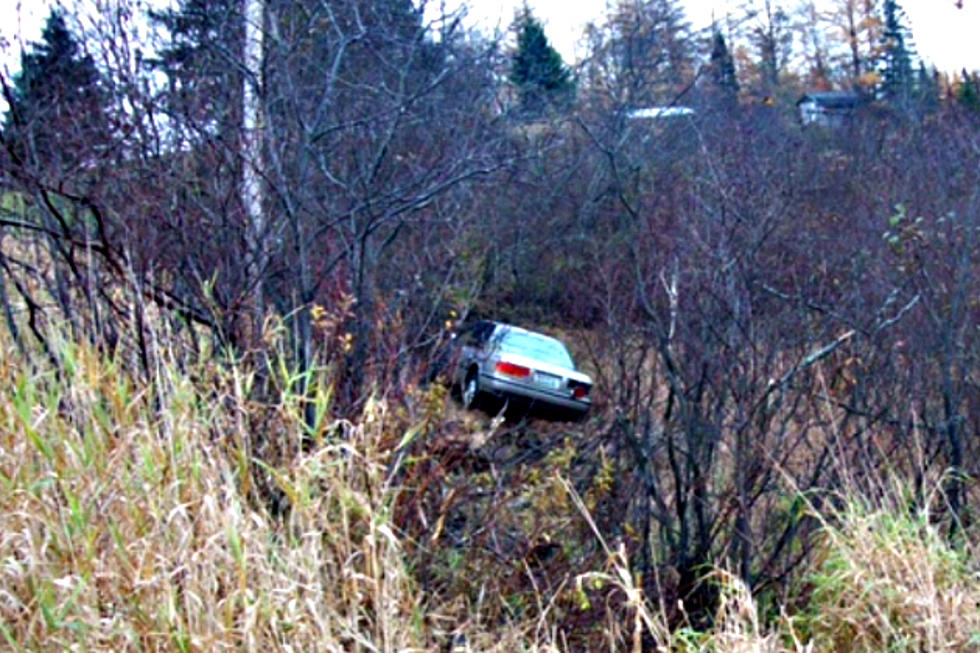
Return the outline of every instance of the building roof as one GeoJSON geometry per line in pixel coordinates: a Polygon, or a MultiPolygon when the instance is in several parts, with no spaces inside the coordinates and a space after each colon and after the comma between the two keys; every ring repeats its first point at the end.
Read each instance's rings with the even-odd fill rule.
{"type": "Polygon", "coordinates": [[[683,106],[657,106],[653,107],[648,107],[630,110],[627,114],[630,119],[662,118],[694,115],[695,111],[692,108],[683,106]]]}
{"type": "Polygon", "coordinates": [[[812,102],[824,108],[831,109],[847,109],[855,107],[860,103],[861,98],[857,93],[840,91],[832,91],[830,92],[812,92],[804,94],[797,102],[798,105],[808,102],[812,102]]]}

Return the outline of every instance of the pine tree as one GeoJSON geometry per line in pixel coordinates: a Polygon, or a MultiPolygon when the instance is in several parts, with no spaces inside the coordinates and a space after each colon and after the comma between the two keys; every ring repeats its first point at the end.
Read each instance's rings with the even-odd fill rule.
{"type": "Polygon", "coordinates": [[[884,23],[882,38],[883,45],[880,66],[882,80],[880,90],[882,98],[893,106],[903,111],[907,111],[911,108],[914,86],[914,80],[912,62],[914,55],[910,32],[904,23],[904,12],[896,0],[885,0],[883,7],[884,23]]]}
{"type": "Polygon", "coordinates": [[[939,74],[938,70],[934,67],[931,72],[927,70],[924,63],[920,62],[915,87],[915,103],[920,115],[933,114],[939,109],[940,101],[940,91],[939,74]]]}
{"type": "Polygon", "coordinates": [[[976,74],[970,75],[966,69],[962,69],[962,81],[956,89],[956,101],[963,107],[972,112],[980,112],[980,77],[976,74]]]}
{"type": "Polygon", "coordinates": [[[181,0],[176,7],[150,12],[151,21],[166,31],[170,43],[159,50],[158,57],[147,62],[153,69],[164,73],[168,79],[164,97],[165,109],[176,122],[193,124],[203,132],[220,139],[233,140],[240,125],[242,77],[240,61],[244,40],[244,19],[241,12],[241,3],[236,0],[181,0]]]}
{"type": "Polygon", "coordinates": [[[81,52],[77,40],[68,28],[61,9],[53,9],[46,22],[41,42],[30,44],[30,50],[21,53],[21,71],[14,77],[3,125],[4,143],[16,163],[40,165],[52,171],[77,164],[96,155],[109,139],[105,108],[106,102],[99,72],[90,56],[81,52]]]}
{"type": "Polygon", "coordinates": [[[551,108],[559,108],[567,105],[572,98],[574,91],[574,82],[560,55],[549,43],[540,22],[525,7],[518,20],[517,48],[513,56],[510,81],[518,90],[522,112],[529,116],[539,116],[551,108]]]}
{"type": "Polygon", "coordinates": [[[716,90],[726,103],[734,103],[737,98],[739,88],[734,61],[721,32],[716,30],[714,34],[712,51],[710,56],[711,70],[711,79],[716,90]]]}

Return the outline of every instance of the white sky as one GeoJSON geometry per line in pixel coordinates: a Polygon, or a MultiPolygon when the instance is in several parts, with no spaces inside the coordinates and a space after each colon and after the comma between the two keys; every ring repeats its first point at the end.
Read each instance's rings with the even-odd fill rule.
{"type": "MultiPolygon", "coordinates": [[[[980,27],[980,0],[962,0],[962,8],[958,8],[956,0],[899,0],[900,6],[905,10],[918,54],[927,64],[948,72],[956,72],[965,67],[971,71],[980,70],[980,39],[976,36],[980,27]]],[[[583,25],[588,21],[600,19],[605,11],[606,0],[526,0],[533,14],[543,22],[549,39],[567,62],[576,61],[576,45],[581,37],[583,25]]],[[[516,9],[523,5],[522,0],[470,0],[470,16],[473,21],[479,21],[490,27],[498,25],[505,29],[512,20],[516,9]]],[[[710,26],[713,14],[720,22],[727,11],[733,11],[745,0],[680,0],[693,29],[698,29],[710,26]]],[[[782,4],[792,7],[796,4],[795,0],[785,0],[782,4]]],[[[451,5],[454,0],[447,0],[447,5],[451,5]]]]}
{"type": "MultiPolygon", "coordinates": [[[[961,0],[962,8],[957,8],[957,0],[899,0],[908,17],[917,51],[927,64],[948,72],[958,71],[964,67],[971,71],[980,69],[980,40],[976,35],[980,25],[980,0],[961,0]]],[[[587,21],[600,19],[606,8],[606,0],[527,0],[534,14],[545,23],[547,37],[569,63],[576,59],[576,44],[581,36],[582,27],[587,21]]],[[[44,20],[48,13],[49,0],[0,0],[0,70],[12,74],[19,65],[18,54],[21,44],[39,40],[44,20]]],[[[515,9],[523,4],[523,0],[466,0],[470,6],[468,22],[492,29],[496,24],[505,30],[513,18],[515,9]]],[[[721,20],[727,9],[738,6],[743,0],[681,0],[689,19],[695,29],[709,26],[713,14],[721,20]]],[[[457,6],[463,0],[445,0],[449,7],[457,6]]],[[[94,0],[82,0],[83,5],[94,4],[94,0]]],[[[792,6],[795,0],[786,0],[785,4],[792,6]]],[[[428,0],[433,5],[441,0],[428,0]]]]}

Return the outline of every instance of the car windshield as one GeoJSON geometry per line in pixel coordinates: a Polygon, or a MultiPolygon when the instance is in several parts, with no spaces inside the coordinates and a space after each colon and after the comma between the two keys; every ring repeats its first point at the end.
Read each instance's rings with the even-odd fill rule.
{"type": "Polygon", "coordinates": [[[502,352],[516,354],[574,370],[574,365],[570,356],[565,348],[559,341],[546,336],[518,331],[508,331],[502,339],[500,347],[502,352]]]}

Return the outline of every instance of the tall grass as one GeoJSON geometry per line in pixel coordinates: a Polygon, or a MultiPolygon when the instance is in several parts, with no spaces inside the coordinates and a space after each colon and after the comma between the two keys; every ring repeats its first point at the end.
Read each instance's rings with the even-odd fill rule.
{"type": "MultiPolygon", "coordinates": [[[[116,361],[104,359],[89,348],[63,343],[58,353],[62,369],[32,370],[14,363],[13,352],[5,352],[0,369],[0,635],[14,650],[58,650],[79,646],[85,650],[418,650],[426,647],[419,594],[403,564],[398,540],[386,519],[393,492],[384,485],[385,467],[376,446],[379,405],[369,407],[361,424],[339,424],[333,441],[263,470],[247,453],[261,433],[251,433],[241,415],[250,407],[234,372],[201,365],[196,383],[177,373],[172,361],[164,361],[149,384],[138,384],[116,361]],[[272,490],[287,497],[282,514],[270,514],[269,503],[254,499],[262,472],[272,480],[272,490]]],[[[303,429],[291,410],[282,410],[275,428],[298,443],[303,429]]]]}
{"type": "MultiPolygon", "coordinates": [[[[504,587],[490,578],[423,587],[415,564],[424,557],[447,565],[434,579],[482,569],[451,562],[461,553],[439,536],[453,492],[444,493],[429,529],[412,535],[395,525],[395,512],[408,491],[394,471],[424,459],[424,434],[438,427],[440,394],[408,410],[372,400],[355,421],[329,419],[329,388],[315,382],[310,397],[296,397],[288,369],[278,369],[281,397],[273,404],[250,401],[251,374],[237,365],[181,359],[160,341],[151,378],[132,373],[123,360],[53,337],[55,360],[30,366],[21,363],[8,341],[0,358],[0,641],[10,650],[109,650],[440,651],[537,651],[605,650],[612,651],[980,651],[980,580],[968,529],[954,548],[926,510],[911,510],[899,479],[872,500],[853,488],[819,516],[824,526],[805,582],[790,602],[799,612],[766,619],[747,585],[719,568],[705,575],[722,589],[712,630],[668,629],[665,608],[644,595],[626,549],[601,532],[574,487],[547,468],[564,450],[552,451],[518,494],[541,492],[508,508],[510,529],[535,528],[534,506],[547,506],[556,526],[582,529],[574,543],[593,537],[602,562],[594,569],[568,545],[556,560],[564,576],[547,585],[532,585],[528,610],[505,612],[506,596],[473,597],[458,589],[504,587]],[[305,401],[314,401],[318,423],[312,432],[303,421],[305,401]],[[572,631],[578,624],[597,631],[586,636],[572,631]]],[[[453,426],[459,438],[478,440],[482,426],[462,419],[453,426]]],[[[526,557],[514,556],[526,566],[513,573],[536,581],[526,557]]],[[[421,488],[438,482],[409,476],[421,488]]]]}
{"type": "Polygon", "coordinates": [[[980,651],[980,568],[975,557],[975,543],[965,538],[954,546],[944,534],[928,507],[914,507],[899,479],[893,479],[886,492],[875,501],[851,493],[825,520],[817,565],[808,578],[813,591],[808,606],[797,622],[817,651],[980,651]]]}

